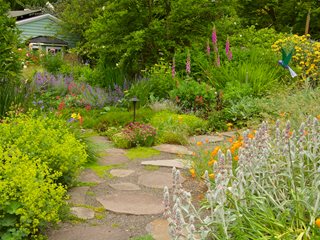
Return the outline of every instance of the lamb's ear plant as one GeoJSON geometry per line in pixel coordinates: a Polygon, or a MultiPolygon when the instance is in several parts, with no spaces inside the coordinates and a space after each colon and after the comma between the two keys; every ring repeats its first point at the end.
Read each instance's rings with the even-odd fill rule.
{"type": "Polygon", "coordinates": [[[206,196],[206,201],[199,210],[192,205],[190,193],[184,191],[179,182],[179,171],[174,169],[173,198],[172,204],[170,204],[169,190],[165,188],[164,194],[165,214],[170,224],[170,233],[173,239],[253,239],[279,239],[283,240],[292,239],[318,239],[320,235],[320,229],[318,223],[320,216],[320,128],[317,118],[308,117],[305,123],[302,123],[298,130],[292,129],[288,120],[283,130],[280,126],[279,120],[274,127],[269,127],[265,121],[256,132],[254,138],[248,138],[249,131],[243,132],[243,145],[239,152],[239,159],[237,164],[233,164],[229,152],[225,155],[220,151],[218,160],[212,168],[215,175],[215,180],[211,182],[206,172],[205,179],[208,188],[206,196]]]}

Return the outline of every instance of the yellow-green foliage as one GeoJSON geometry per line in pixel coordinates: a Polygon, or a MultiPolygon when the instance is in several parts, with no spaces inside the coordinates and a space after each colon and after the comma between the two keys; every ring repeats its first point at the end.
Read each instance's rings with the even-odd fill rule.
{"type": "Polygon", "coordinates": [[[30,114],[6,120],[0,126],[0,144],[5,150],[8,146],[15,145],[22,152],[31,158],[35,157],[41,159],[41,162],[46,163],[53,173],[54,172],[62,173],[58,180],[58,181],[64,184],[70,184],[75,176],[80,166],[86,162],[87,157],[85,145],[76,139],[75,135],[70,131],[65,122],[54,118],[40,116],[34,117],[30,114]]]}
{"type": "Polygon", "coordinates": [[[187,144],[187,137],[191,135],[199,133],[205,131],[207,127],[207,121],[201,119],[193,115],[179,114],[172,113],[170,112],[164,111],[155,114],[149,123],[157,129],[157,143],[170,143],[187,144]]]}
{"type": "Polygon", "coordinates": [[[57,222],[59,219],[59,211],[64,202],[65,189],[60,185],[53,182],[59,177],[59,173],[52,174],[47,165],[38,158],[29,157],[26,153],[22,153],[17,146],[13,145],[10,147],[0,147],[0,233],[1,239],[8,239],[12,240],[29,239],[30,236],[36,236],[40,227],[49,222],[57,222]]]}

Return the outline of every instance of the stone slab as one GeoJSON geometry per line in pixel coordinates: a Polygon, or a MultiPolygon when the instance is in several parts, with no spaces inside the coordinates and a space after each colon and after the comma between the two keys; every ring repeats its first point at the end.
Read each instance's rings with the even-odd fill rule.
{"type": "Polygon", "coordinates": [[[192,151],[188,150],[185,146],[169,144],[160,144],[162,145],[154,146],[153,148],[159,151],[164,152],[175,154],[190,155],[192,155],[192,151]]]}
{"type": "Polygon", "coordinates": [[[189,142],[192,144],[196,144],[198,142],[202,142],[203,144],[208,143],[216,143],[224,141],[224,138],[221,136],[204,135],[200,135],[198,136],[193,136],[189,138],[189,142]]]}
{"type": "Polygon", "coordinates": [[[133,172],[134,174],[134,170],[124,169],[112,169],[110,172],[110,174],[116,177],[126,177],[132,174],[133,172]]]}
{"type": "Polygon", "coordinates": [[[70,203],[83,205],[86,204],[86,194],[89,189],[89,187],[88,186],[84,186],[82,187],[77,187],[71,188],[68,192],[69,196],[70,194],[70,199],[68,200],[70,203]]]}
{"type": "Polygon", "coordinates": [[[73,207],[69,210],[71,210],[71,214],[75,215],[76,216],[81,219],[87,220],[89,219],[93,219],[95,215],[94,211],[88,208],[80,207],[73,207]]]}
{"type": "MultiPolygon", "coordinates": [[[[155,172],[143,174],[144,175],[139,176],[138,180],[138,184],[148,187],[152,188],[156,188],[163,189],[166,185],[168,188],[172,188],[173,181],[172,174],[173,173],[170,173],[155,171],[155,172]]],[[[180,177],[181,184],[182,183],[186,180],[182,177],[180,177]]]]}
{"type": "Polygon", "coordinates": [[[124,231],[117,228],[113,228],[105,225],[94,226],[84,225],[75,225],[71,227],[62,228],[57,230],[52,231],[49,235],[49,240],[126,240],[130,239],[130,237],[129,233],[124,231]]]}
{"type": "Polygon", "coordinates": [[[94,183],[98,183],[98,184],[103,182],[104,180],[100,178],[100,177],[96,175],[96,173],[90,169],[86,169],[80,173],[77,180],[81,182],[87,182],[94,183]]]}
{"type": "Polygon", "coordinates": [[[228,131],[230,132],[226,132],[216,133],[220,136],[223,136],[228,138],[236,136],[236,132],[234,131],[228,131]]]}
{"type": "Polygon", "coordinates": [[[171,167],[182,168],[187,168],[188,166],[188,164],[186,160],[182,159],[172,159],[168,160],[162,160],[144,161],[140,163],[143,165],[148,165],[164,167],[168,167],[173,168],[171,167]]]}
{"type": "Polygon", "coordinates": [[[124,192],[119,192],[111,195],[107,195],[103,197],[98,197],[96,198],[104,207],[107,210],[118,213],[122,213],[136,215],[150,215],[159,214],[163,213],[164,209],[162,202],[162,199],[150,194],[138,192],[132,192],[122,191],[124,192]]]}
{"type": "Polygon", "coordinates": [[[88,138],[93,142],[93,143],[101,145],[101,144],[105,145],[103,144],[108,145],[112,143],[112,142],[107,139],[107,138],[102,136],[96,135],[97,136],[92,136],[88,138]]]}
{"type": "Polygon", "coordinates": [[[113,189],[123,191],[134,191],[141,190],[141,188],[137,185],[132,183],[126,182],[121,182],[123,183],[119,183],[109,184],[113,189]]]}
{"type": "Polygon", "coordinates": [[[105,166],[110,165],[123,164],[128,162],[130,160],[127,157],[122,154],[117,153],[113,153],[105,156],[100,157],[98,160],[98,164],[105,166]]]}
{"type": "Polygon", "coordinates": [[[169,240],[171,239],[169,233],[169,222],[165,219],[155,219],[155,220],[149,223],[146,227],[146,231],[152,236],[154,240],[169,240]]]}
{"type": "Polygon", "coordinates": [[[105,152],[109,154],[124,154],[127,152],[123,149],[115,148],[109,148],[104,150],[106,151],[105,152]]]}

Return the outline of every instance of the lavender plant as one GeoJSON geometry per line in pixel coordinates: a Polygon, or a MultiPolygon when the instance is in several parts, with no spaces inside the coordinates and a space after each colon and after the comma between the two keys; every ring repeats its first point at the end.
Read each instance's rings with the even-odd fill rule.
{"type": "Polygon", "coordinates": [[[248,137],[249,130],[243,133],[243,146],[239,151],[239,158],[237,166],[233,169],[230,150],[224,155],[220,150],[218,160],[213,167],[215,178],[212,183],[206,171],[205,178],[208,189],[206,195],[206,202],[200,210],[195,209],[191,202],[190,194],[183,190],[179,181],[179,171],[173,170],[174,178],[172,204],[170,203],[169,190],[165,188],[164,193],[165,215],[168,219],[170,224],[170,234],[173,239],[295,239],[318,239],[320,235],[320,229],[317,223],[320,218],[320,128],[317,118],[308,117],[307,121],[301,124],[300,128],[296,131],[292,129],[288,121],[282,130],[279,121],[271,129],[265,121],[257,131],[253,139],[248,137]],[[188,217],[190,221],[185,221],[188,217]]]}

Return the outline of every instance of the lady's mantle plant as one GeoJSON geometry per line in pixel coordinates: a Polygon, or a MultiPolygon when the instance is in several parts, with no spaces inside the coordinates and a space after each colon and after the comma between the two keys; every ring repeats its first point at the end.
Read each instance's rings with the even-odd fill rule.
{"type": "Polygon", "coordinates": [[[183,190],[179,181],[179,171],[173,170],[174,179],[172,204],[170,201],[168,188],[165,188],[164,193],[165,214],[170,223],[170,232],[173,239],[206,239],[210,238],[217,239],[318,239],[320,235],[319,221],[320,217],[320,130],[317,118],[309,117],[306,122],[301,124],[299,131],[292,130],[289,121],[283,129],[281,129],[279,120],[274,128],[270,130],[267,123],[263,123],[252,139],[248,137],[249,131],[243,132],[243,145],[239,150],[239,156],[238,165],[232,169],[231,151],[228,151],[225,156],[220,150],[218,160],[212,168],[216,178],[211,183],[207,171],[205,177],[208,190],[206,194],[206,202],[199,212],[192,206],[190,193],[183,190]]]}

